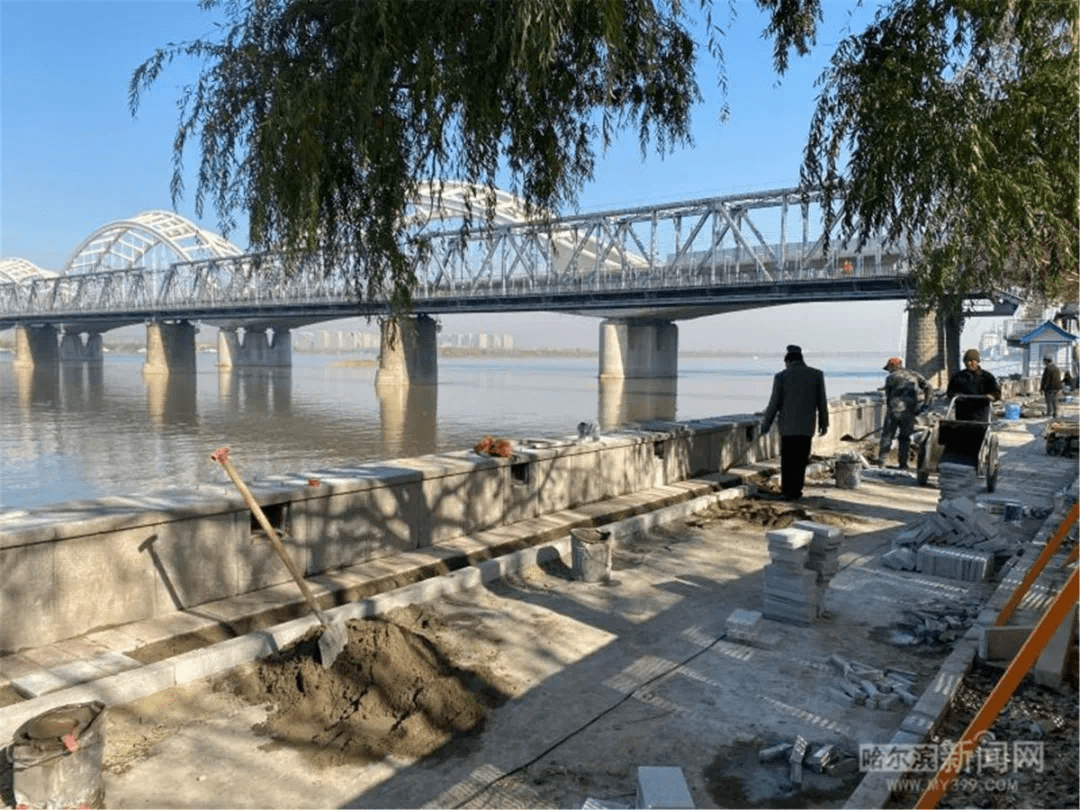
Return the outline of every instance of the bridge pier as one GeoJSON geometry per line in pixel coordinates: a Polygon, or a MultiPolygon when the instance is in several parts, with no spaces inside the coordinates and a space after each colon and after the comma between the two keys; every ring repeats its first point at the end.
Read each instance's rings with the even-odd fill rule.
{"type": "Polygon", "coordinates": [[[187,321],[169,322],[151,322],[147,324],[147,342],[146,361],[143,367],[143,374],[194,373],[196,369],[195,328],[193,324],[187,321]]]}
{"type": "Polygon", "coordinates": [[[274,327],[272,340],[268,340],[265,327],[261,328],[251,327],[245,328],[242,341],[238,335],[236,328],[223,328],[218,332],[218,368],[281,367],[290,367],[292,363],[291,356],[291,330],[281,327],[274,327]]]}
{"type": "Polygon", "coordinates": [[[647,379],[676,378],[678,371],[678,328],[674,322],[656,319],[606,319],[600,323],[599,348],[600,362],[599,379],[647,379]]]}
{"type": "Polygon", "coordinates": [[[907,309],[906,351],[905,366],[921,374],[936,388],[943,388],[947,386],[947,375],[945,369],[945,357],[943,337],[940,319],[935,309],[919,306],[912,302],[907,309]]]}
{"type": "Polygon", "coordinates": [[[950,378],[960,367],[960,341],[963,323],[962,315],[942,316],[939,310],[910,303],[908,311],[905,365],[923,375],[934,387],[945,389],[950,378]]]}
{"type": "Polygon", "coordinates": [[[438,383],[436,322],[430,316],[422,315],[383,320],[380,324],[381,334],[379,364],[375,380],[376,386],[391,385],[434,385],[438,383]]]}
{"type": "Polygon", "coordinates": [[[58,331],[55,326],[48,325],[38,326],[16,325],[16,331],[14,367],[19,368],[40,368],[57,365],[59,360],[58,341],[58,331]]]}
{"type": "Polygon", "coordinates": [[[64,362],[84,362],[99,363],[103,361],[102,338],[99,333],[88,333],[84,341],[81,333],[65,331],[61,338],[59,349],[59,361],[64,362]]]}

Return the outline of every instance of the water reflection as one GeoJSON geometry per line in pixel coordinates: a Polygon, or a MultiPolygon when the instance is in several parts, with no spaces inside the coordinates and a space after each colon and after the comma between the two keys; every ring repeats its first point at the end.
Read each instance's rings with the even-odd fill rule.
{"type": "Polygon", "coordinates": [[[436,447],[437,427],[437,407],[438,385],[413,385],[407,386],[391,385],[375,387],[379,405],[381,436],[380,455],[390,458],[398,456],[433,452],[436,447]]]}
{"type": "Polygon", "coordinates": [[[292,393],[293,385],[291,368],[218,368],[218,400],[222,410],[228,413],[268,414],[289,415],[292,408],[292,393]]]}
{"type": "Polygon", "coordinates": [[[20,410],[28,411],[34,406],[59,406],[61,402],[59,366],[54,365],[39,367],[16,367],[12,369],[15,377],[18,393],[20,410]]]}
{"type": "Polygon", "coordinates": [[[146,387],[147,410],[151,424],[158,427],[173,425],[189,425],[193,426],[198,424],[196,388],[196,375],[191,373],[176,372],[167,374],[144,375],[143,379],[146,387]]]}
{"type": "Polygon", "coordinates": [[[673,378],[655,379],[599,379],[599,403],[598,410],[601,430],[615,429],[628,423],[657,420],[673,421],[676,415],[677,379],[673,378]]]}

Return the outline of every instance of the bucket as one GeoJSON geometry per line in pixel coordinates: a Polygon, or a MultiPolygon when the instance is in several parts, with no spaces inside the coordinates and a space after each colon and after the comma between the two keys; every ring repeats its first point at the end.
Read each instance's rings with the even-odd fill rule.
{"type": "Polygon", "coordinates": [[[610,537],[610,531],[591,529],[572,529],[571,534],[571,571],[573,578],[589,582],[605,581],[610,578],[612,563],[613,541],[610,537]]]}
{"type": "Polygon", "coordinates": [[[837,488],[850,489],[857,488],[861,482],[861,463],[856,460],[851,460],[837,459],[834,464],[834,475],[837,488]]]}
{"type": "Polygon", "coordinates": [[[16,730],[8,753],[12,766],[12,787],[17,806],[29,808],[101,808],[105,806],[105,794],[102,766],[105,743],[105,704],[99,701],[56,707],[25,722],[16,730]]]}
{"type": "Polygon", "coordinates": [[[1014,502],[1006,502],[1003,508],[1003,521],[1009,523],[1014,523],[1019,522],[1023,515],[1023,504],[1014,502]]]}
{"type": "Polygon", "coordinates": [[[1006,403],[1004,410],[1004,419],[1008,421],[1016,421],[1020,419],[1021,411],[1019,403],[1006,403]]]}

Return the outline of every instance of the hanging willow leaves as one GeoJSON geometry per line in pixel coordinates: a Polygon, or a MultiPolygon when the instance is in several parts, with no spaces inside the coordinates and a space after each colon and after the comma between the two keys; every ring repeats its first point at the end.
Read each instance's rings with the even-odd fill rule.
{"type": "Polygon", "coordinates": [[[1077,279],[1080,131],[1076,37],[1078,4],[1070,0],[904,0],[882,7],[871,26],[841,42],[819,84],[823,87],[811,124],[802,173],[803,184],[826,188],[826,209],[841,225],[843,234],[864,241],[877,228],[911,249],[919,295],[930,302],[957,301],[963,293],[1013,290],[1050,299],[1075,298],[1077,279]]]}
{"type": "MultiPolygon", "coordinates": [[[[661,152],[690,141],[690,110],[700,97],[694,75],[695,43],[685,28],[680,0],[230,0],[224,7],[230,21],[219,41],[201,40],[160,49],[134,72],[130,88],[131,112],[170,60],[181,54],[205,60],[206,67],[184,96],[174,148],[173,203],[183,192],[183,157],[190,140],[196,140],[201,154],[195,200],[198,215],[210,197],[227,232],[237,208],[249,212],[251,247],[295,256],[318,254],[327,266],[353,266],[359,296],[390,296],[397,310],[408,308],[413,284],[408,257],[414,248],[401,224],[422,183],[454,179],[493,188],[496,174],[505,165],[530,212],[551,212],[573,202],[582,184],[592,176],[598,142],[604,147],[627,126],[636,129],[643,152],[652,144],[661,152]]],[[[494,215],[494,193],[476,198],[477,214],[494,215]]]]}
{"type": "MultiPolygon", "coordinates": [[[[134,72],[130,87],[131,110],[176,55],[203,59],[205,69],[183,96],[174,150],[173,203],[183,194],[183,159],[190,142],[200,153],[195,199],[198,216],[210,198],[227,233],[238,209],[248,213],[252,249],[319,257],[326,267],[351,267],[359,297],[389,296],[397,311],[408,309],[414,284],[409,257],[419,249],[401,225],[420,187],[455,179],[488,188],[474,199],[479,217],[493,217],[495,176],[505,170],[530,212],[542,218],[573,204],[602,150],[623,130],[636,130],[643,158],[651,146],[661,153],[690,143],[690,112],[700,98],[696,77],[698,47],[681,0],[201,0],[204,7],[222,6],[229,20],[219,37],[160,48],[134,72]]],[[[1076,0],[895,0],[881,5],[871,26],[840,41],[823,76],[802,165],[803,186],[824,189],[826,216],[841,223],[841,236],[863,241],[879,230],[911,249],[919,295],[934,302],[956,301],[966,292],[1022,291],[1052,298],[1076,293],[1079,143],[1076,0]]],[[[788,70],[790,54],[805,55],[816,45],[822,0],[757,0],[778,73],[788,70]]],[[[699,0],[709,54],[718,65],[720,89],[727,87],[713,0],[699,0]]],[[[729,0],[729,22],[739,7],[729,0]]]]}

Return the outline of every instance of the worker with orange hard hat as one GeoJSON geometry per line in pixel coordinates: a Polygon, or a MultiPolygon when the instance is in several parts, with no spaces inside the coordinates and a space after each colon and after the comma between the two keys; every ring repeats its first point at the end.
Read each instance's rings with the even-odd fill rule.
{"type": "Polygon", "coordinates": [[[879,465],[883,466],[891,447],[894,434],[898,434],[899,469],[907,470],[910,450],[910,438],[914,428],[916,416],[928,406],[934,395],[934,389],[922,375],[913,370],[904,368],[902,358],[890,357],[883,369],[889,373],[885,383],[886,412],[879,449],[879,465]]]}

